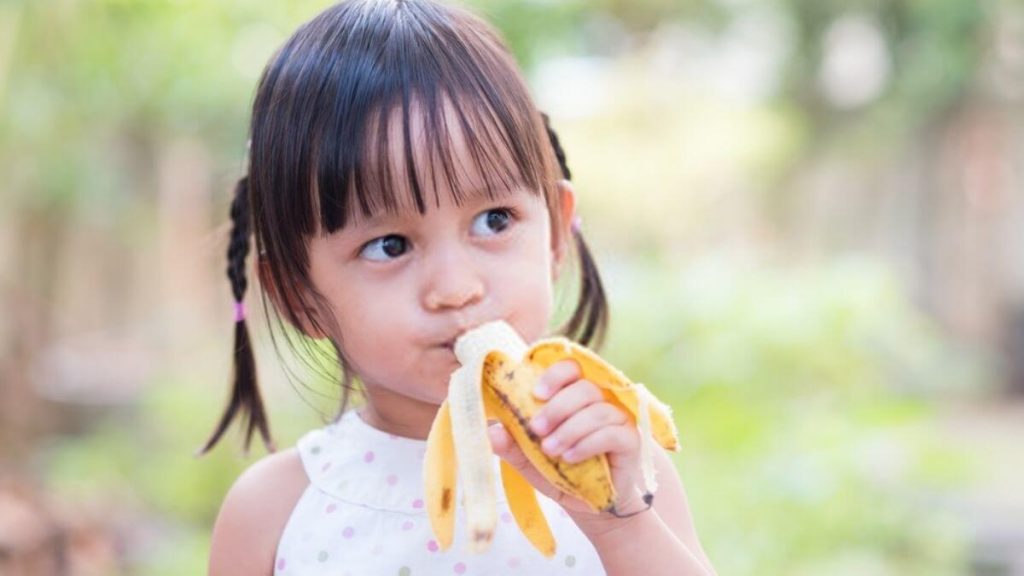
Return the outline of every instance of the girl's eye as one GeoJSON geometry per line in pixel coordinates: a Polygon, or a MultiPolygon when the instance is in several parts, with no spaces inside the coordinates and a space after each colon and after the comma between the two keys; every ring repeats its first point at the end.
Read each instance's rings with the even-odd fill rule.
{"type": "Polygon", "coordinates": [[[372,240],[365,244],[360,252],[360,256],[369,260],[385,262],[398,257],[405,253],[408,249],[408,243],[407,239],[401,236],[392,234],[372,240]]]}
{"type": "Polygon", "coordinates": [[[501,232],[507,228],[513,216],[510,209],[504,208],[497,208],[483,212],[474,219],[472,227],[474,233],[480,235],[488,235],[501,232]]]}

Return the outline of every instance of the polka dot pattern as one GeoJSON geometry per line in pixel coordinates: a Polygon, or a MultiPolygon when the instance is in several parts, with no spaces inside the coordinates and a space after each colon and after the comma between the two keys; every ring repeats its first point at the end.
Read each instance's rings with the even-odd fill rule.
{"type": "Polygon", "coordinates": [[[503,490],[498,486],[499,520],[493,543],[485,555],[470,555],[465,535],[458,528],[465,519],[458,507],[455,540],[448,549],[442,551],[426,515],[422,481],[423,442],[394,436],[369,428],[350,412],[337,423],[309,433],[298,443],[299,453],[311,485],[297,504],[279,543],[275,567],[275,576],[390,574],[397,576],[495,574],[580,574],[599,576],[603,573],[595,552],[568,516],[551,500],[540,496],[539,501],[558,542],[558,556],[554,560],[543,557],[522,537],[505,502],[503,490]]]}

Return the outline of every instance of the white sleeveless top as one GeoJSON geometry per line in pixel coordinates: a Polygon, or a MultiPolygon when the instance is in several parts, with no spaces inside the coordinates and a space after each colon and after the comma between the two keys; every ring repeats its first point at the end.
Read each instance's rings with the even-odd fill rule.
{"type": "MultiPolygon", "coordinates": [[[[370,576],[499,575],[510,574],[539,575],[569,574],[599,576],[605,573],[595,549],[564,511],[555,502],[538,493],[538,499],[558,544],[554,558],[544,558],[527,540],[511,517],[501,485],[497,482],[499,522],[490,548],[483,554],[472,554],[466,546],[465,519],[461,501],[457,507],[453,545],[444,553],[438,549],[425,509],[422,470],[426,442],[387,434],[366,424],[355,411],[349,411],[336,423],[308,433],[299,440],[297,448],[310,483],[293,510],[279,542],[275,562],[275,576],[370,576]]],[[[498,460],[495,456],[495,475],[498,479],[498,460]]]]}

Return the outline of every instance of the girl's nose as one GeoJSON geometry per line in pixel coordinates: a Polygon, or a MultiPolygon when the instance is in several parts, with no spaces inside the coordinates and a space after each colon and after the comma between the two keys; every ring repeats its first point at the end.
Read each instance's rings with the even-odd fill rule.
{"type": "Polygon", "coordinates": [[[423,295],[425,308],[432,311],[462,308],[480,301],[484,294],[484,281],[469,258],[458,249],[449,249],[435,255],[428,267],[427,279],[423,295]]]}

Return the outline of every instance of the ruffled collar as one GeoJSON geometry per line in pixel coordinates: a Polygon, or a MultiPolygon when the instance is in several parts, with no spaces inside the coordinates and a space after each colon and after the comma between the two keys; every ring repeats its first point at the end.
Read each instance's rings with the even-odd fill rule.
{"type": "MultiPolygon", "coordinates": [[[[313,487],[338,499],[352,504],[413,515],[425,515],[423,476],[423,463],[427,441],[392,435],[368,425],[355,410],[349,410],[336,422],[307,433],[296,443],[306,472],[313,487]]],[[[499,478],[499,459],[494,456],[495,479],[499,478]]],[[[503,492],[499,488],[497,496],[500,502],[505,502],[503,492]]]]}

